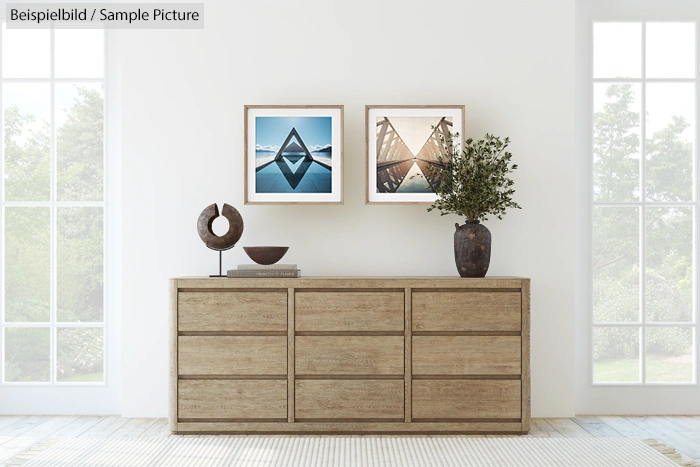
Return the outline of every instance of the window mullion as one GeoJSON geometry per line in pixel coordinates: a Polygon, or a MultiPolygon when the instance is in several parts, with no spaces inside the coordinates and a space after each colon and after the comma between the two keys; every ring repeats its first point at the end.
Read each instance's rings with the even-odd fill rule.
{"type": "Polygon", "coordinates": [[[594,186],[595,182],[594,171],[594,152],[595,120],[594,95],[595,84],[594,75],[594,24],[592,20],[588,25],[589,39],[589,51],[587,59],[589,66],[589,84],[588,88],[589,96],[589,102],[588,102],[590,113],[588,116],[589,131],[587,135],[589,144],[589,164],[588,168],[589,180],[589,206],[588,245],[589,250],[588,267],[588,285],[589,313],[588,320],[589,324],[588,331],[588,380],[590,384],[594,384],[595,380],[594,367],[594,312],[593,308],[594,298],[593,279],[594,249],[594,215],[595,203],[594,186]]]}
{"type": "MultiPolygon", "coordinates": [[[[105,201],[63,201],[60,203],[61,207],[105,207],[105,201]]],[[[51,201],[29,202],[21,201],[16,202],[5,202],[3,206],[14,207],[49,207],[49,208],[53,205],[51,201]]]]}
{"type": "Polygon", "coordinates": [[[653,83],[694,83],[696,79],[692,78],[594,78],[594,81],[600,83],[612,84],[616,84],[631,83],[640,84],[644,82],[653,83]]]}
{"type": "Polygon", "coordinates": [[[645,303],[646,291],[646,205],[647,201],[646,194],[645,166],[646,158],[646,22],[642,22],[641,27],[642,36],[641,53],[641,103],[640,134],[640,195],[641,199],[640,220],[640,317],[641,324],[639,344],[640,348],[640,383],[646,384],[646,347],[645,343],[646,335],[646,301],[645,303]]]}
{"type": "Polygon", "coordinates": [[[49,117],[50,125],[50,235],[50,328],[50,383],[56,384],[57,333],[55,324],[57,319],[57,301],[56,270],[57,256],[56,251],[57,241],[56,232],[57,217],[56,198],[57,194],[56,185],[56,169],[57,165],[56,150],[55,106],[56,104],[55,91],[55,31],[52,27],[50,31],[50,113],[49,117]]]}
{"type": "MultiPolygon", "coordinates": [[[[4,136],[5,132],[4,123],[4,114],[3,83],[2,79],[3,73],[3,69],[2,65],[3,61],[2,47],[0,47],[0,131],[3,136],[0,146],[0,298],[5,296],[5,255],[4,251],[5,237],[5,224],[4,226],[5,210],[4,204],[5,198],[5,169],[4,136]]],[[[5,380],[5,330],[4,326],[5,320],[5,298],[0,299],[0,385],[4,384],[5,380]]],[[[2,44],[4,39],[3,34],[3,28],[0,26],[0,44],[2,44]]]]}
{"type": "Polygon", "coordinates": [[[64,83],[71,84],[76,82],[87,83],[95,83],[100,84],[103,82],[103,78],[67,78],[3,78],[3,81],[9,83],[52,83],[50,82],[59,83],[64,83]]]}
{"type": "Polygon", "coordinates": [[[109,142],[108,120],[109,104],[110,100],[108,97],[110,93],[108,79],[109,68],[107,58],[108,56],[109,42],[107,30],[103,30],[103,37],[104,41],[103,80],[103,155],[103,189],[102,194],[103,212],[103,267],[102,271],[103,277],[103,312],[102,316],[103,328],[103,383],[108,384],[109,365],[108,364],[108,333],[107,318],[109,311],[107,282],[109,268],[108,247],[110,240],[108,224],[107,204],[109,189],[108,176],[109,170],[108,163],[108,148],[109,142]]]}
{"type": "MultiPolygon", "coordinates": [[[[598,202],[593,202],[593,206],[623,207],[642,207],[642,202],[598,202]]],[[[654,207],[695,207],[697,203],[695,202],[654,202],[654,207]]]]}
{"type": "MultiPolygon", "coordinates": [[[[687,327],[694,328],[696,323],[682,322],[652,322],[650,323],[645,323],[644,326],[647,327],[687,327]]],[[[642,324],[638,322],[597,322],[593,324],[593,327],[635,327],[639,328],[642,324]]]]}
{"type": "Polygon", "coordinates": [[[698,244],[700,232],[698,228],[698,186],[700,171],[700,164],[698,164],[698,144],[700,141],[700,110],[698,104],[698,100],[700,97],[700,89],[698,85],[700,74],[700,60],[698,60],[698,54],[700,50],[698,43],[700,35],[698,33],[698,22],[695,21],[695,65],[695,139],[693,159],[694,168],[693,172],[694,176],[692,194],[695,207],[693,214],[693,247],[692,251],[693,263],[693,273],[692,294],[693,314],[692,318],[695,324],[693,331],[692,343],[693,347],[693,381],[696,385],[698,381],[698,366],[700,363],[698,343],[698,332],[700,324],[700,318],[698,315],[698,281],[699,277],[697,269],[700,263],[698,260],[698,244]]]}

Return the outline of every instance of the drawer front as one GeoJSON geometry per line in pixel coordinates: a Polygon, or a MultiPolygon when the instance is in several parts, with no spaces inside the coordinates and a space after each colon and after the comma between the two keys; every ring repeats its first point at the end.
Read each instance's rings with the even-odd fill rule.
{"type": "Polygon", "coordinates": [[[243,380],[179,380],[178,385],[178,419],[275,419],[287,422],[287,381],[243,380]]]}
{"type": "Polygon", "coordinates": [[[300,421],[318,419],[337,419],[354,420],[365,419],[376,420],[391,419],[403,421],[404,413],[404,382],[399,380],[298,380],[295,383],[295,420],[300,421]]]}
{"type": "Polygon", "coordinates": [[[404,338],[399,336],[297,336],[295,340],[295,374],[303,375],[404,375],[404,338]]]}
{"type": "Polygon", "coordinates": [[[412,415],[414,419],[521,419],[521,380],[414,380],[412,384],[412,415]]]}
{"type": "Polygon", "coordinates": [[[224,292],[179,292],[178,297],[178,331],[287,331],[287,292],[229,292],[224,292]]]}
{"type": "Polygon", "coordinates": [[[285,375],[287,371],[287,337],[277,336],[179,336],[178,341],[178,375],[285,375]]]}
{"type": "Polygon", "coordinates": [[[295,327],[297,331],[404,331],[404,292],[296,292],[295,297],[295,327]]]}
{"type": "Polygon", "coordinates": [[[431,292],[412,292],[412,331],[521,331],[521,292],[507,292],[429,291],[431,292]]]}
{"type": "Polygon", "coordinates": [[[521,375],[521,336],[414,336],[412,342],[412,374],[417,375],[521,375]]]}

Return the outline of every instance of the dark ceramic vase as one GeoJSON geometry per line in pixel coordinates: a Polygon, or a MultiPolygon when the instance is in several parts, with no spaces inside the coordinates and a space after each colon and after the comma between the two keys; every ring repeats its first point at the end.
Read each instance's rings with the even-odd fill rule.
{"type": "Polygon", "coordinates": [[[473,221],[466,221],[464,225],[455,224],[456,230],[454,237],[454,250],[456,266],[461,277],[469,278],[484,277],[488,270],[490,264],[491,244],[491,232],[477,220],[473,221]]]}

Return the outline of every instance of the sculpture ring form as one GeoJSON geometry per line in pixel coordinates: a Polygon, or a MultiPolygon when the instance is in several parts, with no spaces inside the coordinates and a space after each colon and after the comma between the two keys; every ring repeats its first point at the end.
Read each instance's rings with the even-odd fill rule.
{"type": "Polygon", "coordinates": [[[220,214],[229,221],[229,228],[227,233],[222,236],[218,236],[214,233],[212,228],[214,220],[219,216],[219,211],[216,202],[205,208],[200,215],[197,224],[198,232],[200,237],[207,247],[213,250],[223,251],[232,248],[241,237],[243,232],[244,225],[243,220],[240,214],[235,208],[230,205],[225,203],[220,214]]]}

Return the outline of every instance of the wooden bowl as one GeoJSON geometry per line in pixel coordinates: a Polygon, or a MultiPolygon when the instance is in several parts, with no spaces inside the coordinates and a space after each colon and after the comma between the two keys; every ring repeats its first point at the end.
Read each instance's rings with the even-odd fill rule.
{"type": "Polygon", "coordinates": [[[249,257],[256,263],[264,265],[270,265],[276,263],[285,255],[289,248],[290,247],[270,246],[258,246],[254,247],[243,247],[244,250],[249,257]]]}

